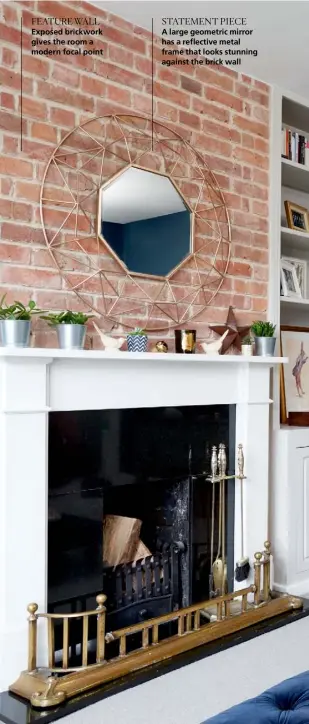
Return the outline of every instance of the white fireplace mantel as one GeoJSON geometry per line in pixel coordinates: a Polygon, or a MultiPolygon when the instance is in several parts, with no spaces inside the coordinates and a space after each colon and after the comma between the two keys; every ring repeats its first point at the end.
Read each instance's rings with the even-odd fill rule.
{"type": "MultiPolygon", "coordinates": [[[[268,513],[270,368],[288,359],[233,356],[208,357],[202,354],[192,355],[90,351],[71,351],[48,349],[0,349],[0,578],[1,584],[0,607],[0,651],[5,652],[0,661],[0,690],[7,688],[27,664],[27,605],[33,601],[39,604],[39,610],[47,610],[47,551],[48,493],[47,467],[48,459],[48,412],[53,411],[83,410],[222,404],[236,404],[236,444],[244,444],[246,479],[244,493],[245,531],[245,552],[252,560],[255,551],[260,549],[268,535],[268,513]]],[[[236,483],[235,506],[235,560],[240,557],[240,518],[239,489],[236,483]]]]}

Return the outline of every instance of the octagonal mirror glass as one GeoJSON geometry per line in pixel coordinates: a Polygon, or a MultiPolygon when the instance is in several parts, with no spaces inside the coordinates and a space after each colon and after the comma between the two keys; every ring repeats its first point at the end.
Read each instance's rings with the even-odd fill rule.
{"type": "Polygon", "coordinates": [[[172,181],[166,176],[135,167],[130,167],[101,188],[99,194],[99,234],[131,272],[166,277],[192,250],[191,213],[182,196],[172,181]]]}

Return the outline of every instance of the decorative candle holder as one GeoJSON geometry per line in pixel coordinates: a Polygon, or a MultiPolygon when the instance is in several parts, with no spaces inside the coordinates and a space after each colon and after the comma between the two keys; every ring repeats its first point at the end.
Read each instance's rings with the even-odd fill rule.
{"type": "Polygon", "coordinates": [[[176,353],[191,354],[195,353],[196,343],[196,330],[175,330],[175,349],[176,353]]]}

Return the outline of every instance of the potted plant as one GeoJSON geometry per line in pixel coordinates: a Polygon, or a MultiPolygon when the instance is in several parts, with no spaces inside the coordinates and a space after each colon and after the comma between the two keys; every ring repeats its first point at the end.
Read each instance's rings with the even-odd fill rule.
{"type": "Polygon", "coordinates": [[[148,344],[148,337],[146,333],[143,329],[137,327],[131,332],[127,336],[127,344],[129,352],[146,352],[148,344]]]}
{"type": "Polygon", "coordinates": [[[275,348],[276,340],[274,336],[276,326],[270,322],[259,321],[255,321],[252,325],[251,330],[254,336],[255,346],[255,351],[256,355],[261,356],[273,356],[275,348]]]}
{"type": "Polygon", "coordinates": [[[249,335],[244,337],[243,342],[242,340],[241,351],[242,355],[247,356],[252,356],[253,352],[253,342],[250,336],[249,335]]]}
{"type": "Polygon", "coordinates": [[[89,315],[79,312],[75,312],[68,310],[57,313],[50,313],[47,315],[40,317],[48,322],[49,326],[56,328],[59,347],[62,349],[81,349],[84,347],[86,332],[86,322],[94,315],[89,315]]]}
{"type": "Polygon", "coordinates": [[[28,347],[30,338],[31,320],[32,316],[41,312],[37,307],[34,300],[30,300],[26,306],[19,301],[14,301],[10,306],[5,303],[6,294],[0,299],[0,333],[2,345],[6,347],[28,347]]]}

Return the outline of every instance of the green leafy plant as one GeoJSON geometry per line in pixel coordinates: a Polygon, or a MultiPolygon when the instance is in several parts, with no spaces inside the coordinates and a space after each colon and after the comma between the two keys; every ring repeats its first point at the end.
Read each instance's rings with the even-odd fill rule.
{"type": "Polygon", "coordinates": [[[7,305],[5,301],[6,294],[1,297],[0,303],[0,320],[30,321],[33,315],[40,313],[42,310],[38,309],[34,300],[30,300],[26,306],[19,301],[14,301],[12,305],[7,305]]]}
{"type": "Polygon", "coordinates": [[[42,315],[41,318],[47,321],[49,325],[53,327],[58,325],[65,324],[85,325],[89,319],[93,317],[93,315],[89,315],[79,312],[75,312],[68,310],[57,313],[50,313],[47,315],[42,315]]]}
{"type": "Polygon", "coordinates": [[[251,337],[248,335],[246,336],[245,336],[242,342],[243,345],[252,345],[253,342],[251,337]]]}
{"type": "Polygon", "coordinates": [[[136,327],[133,331],[129,333],[132,336],[145,336],[146,334],[145,330],[141,328],[136,327]]]}
{"type": "Polygon", "coordinates": [[[270,322],[259,321],[255,321],[252,325],[251,330],[254,336],[259,337],[273,337],[276,329],[276,325],[275,325],[270,322]]]}

